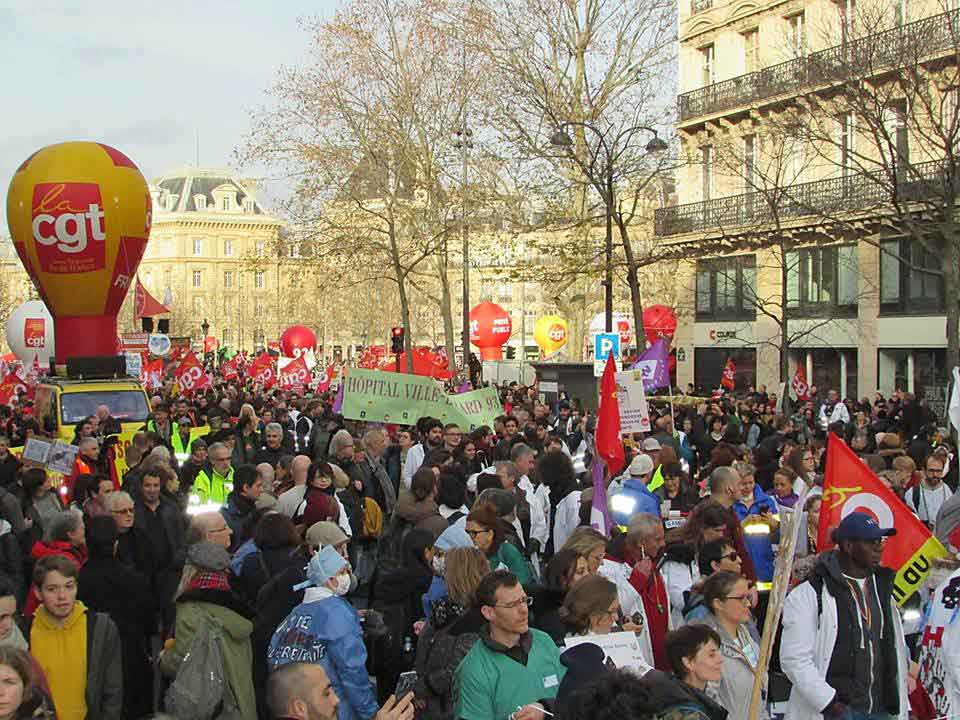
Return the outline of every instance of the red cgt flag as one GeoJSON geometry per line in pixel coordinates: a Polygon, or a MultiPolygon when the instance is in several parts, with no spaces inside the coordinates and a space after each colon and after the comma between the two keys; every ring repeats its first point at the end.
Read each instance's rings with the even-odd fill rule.
{"type": "Polygon", "coordinates": [[[725,388],[731,391],[735,390],[735,385],[736,367],[733,359],[728,357],[724,368],[722,374],[720,385],[725,388]]]}
{"type": "Polygon", "coordinates": [[[220,366],[221,374],[224,380],[230,381],[238,379],[239,375],[239,363],[240,355],[238,354],[232,358],[220,366]]]}
{"type": "Polygon", "coordinates": [[[164,369],[162,357],[155,360],[142,364],[141,371],[141,382],[148,390],[152,390],[161,388],[163,384],[163,377],[164,369]]]}
{"type": "Polygon", "coordinates": [[[135,290],[135,314],[137,318],[148,317],[152,317],[161,314],[165,314],[170,312],[169,308],[155,299],[144,287],[141,283],[138,276],[136,281],[135,290]]]}
{"type": "Polygon", "coordinates": [[[791,386],[798,401],[805,402],[809,399],[809,387],[806,379],[804,366],[798,365],[791,383],[791,386]]]}
{"type": "Polygon", "coordinates": [[[929,573],[932,559],[947,556],[947,552],[927,528],[890,489],[886,487],[837,435],[830,433],[828,437],[828,460],[826,468],[817,542],[817,548],[821,551],[831,548],[830,533],[845,516],[854,511],[864,512],[874,517],[882,528],[896,527],[897,534],[886,539],[881,564],[895,571],[894,596],[900,605],[918,589],[929,573]]]}
{"type": "Polygon", "coordinates": [[[197,391],[207,389],[211,387],[211,382],[209,377],[204,371],[194,352],[190,351],[181,361],[176,372],[176,380],[181,389],[184,394],[191,394],[197,391]]]}
{"type": "Polygon", "coordinates": [[[600,402],[597,419],[596,436],[596,446],[598,455],[603,459],[608,468],[610,477],[614,477],[625,464],[624,450],[621,438],[620,417],[617,394],[618,389],[615,375],[616,371],[616,364],[613,353],[609,353],[601,380],[600,389],[600,402]]]}
{"type": "Polygon", "coordinates": [[[263,352],[253,361],[248,370],[248,375],[251,377],[265,389],[269,389],[275,384],[277,379],[273,359],[267,352],[263,352]]]}
{"type": "Polygon", "coordinates": [[[310,379],[310,372],[306,364],[305,357],[302,355],[286,365],[279,373],[279,388],[286,390],[294,390],[298,389],[302,390],[307,384],[310,379]]]}
{"type": "Polygon", "coordinates": [[[26,386],[19,376],[13,372],[8,372],[3,378],[0,384],[0,404],[7,405],[16,396],[18,392],[24,392],[27,390],[26,386]]]}

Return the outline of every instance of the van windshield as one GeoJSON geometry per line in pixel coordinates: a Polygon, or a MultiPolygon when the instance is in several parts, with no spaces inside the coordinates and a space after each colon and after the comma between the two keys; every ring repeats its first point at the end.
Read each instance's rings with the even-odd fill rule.
{"type": "Polygon", "coordinates": [[[72,393],[62,393],[60,397],[62,420],[63,425],[74,424],[95,413],[98,406],[106,404],[111,416],[123,422],[145,422],[148,417],[148,409],[144,393],[137,390],[104,390],[102,391],[88,391],[72,393]]]}

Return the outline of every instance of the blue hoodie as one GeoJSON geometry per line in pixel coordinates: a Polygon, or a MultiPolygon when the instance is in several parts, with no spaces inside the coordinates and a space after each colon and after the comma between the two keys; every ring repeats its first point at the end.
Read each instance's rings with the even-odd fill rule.
{"type": "Polygon", "coordinates": [[[646,513],[651,514],[659,518],[661,513],[661,500],[648,490],[646,486],[641,480],[629,477],[624,483],[622,488],[611,497],[612,520],[619,525],[625,525],[629,524],[630,517],[638,513],[646,513]],[[628,498],[634,501],[632,508],[628,511],[615,500],[618,496],[628,498]]]}
{"type": "MultiPolygon", "coordinates": [[[[772,581],[774,570],[774,558],[773,547],[774,533],[754,534],[744,532],[744,542],[753,562],[758,582],[768,583],[772,581]]],[[[765,512],[776,515],[779,509],[775,499],[766,493],[759,485],[754,485],[754,499],[749,508],[745,503],[738,501],[734,503],[733,508],[738,518],[742,522],[748,515],[759,515],[765,512]]]]}
{"type": "Polygon", "coordinates": [[[271,640],[267,655],[268,665],[271,671],[281,666],[294,662],[305,662],[317,664],[323,667],[340,701],[337,710],[337,720],[370,720],[378,711],[377,700],[366,669],[367,654],[357,611],[347,602],[338,596],[329,596],[322,599],[299,604],[277,628],[271,640]]]}

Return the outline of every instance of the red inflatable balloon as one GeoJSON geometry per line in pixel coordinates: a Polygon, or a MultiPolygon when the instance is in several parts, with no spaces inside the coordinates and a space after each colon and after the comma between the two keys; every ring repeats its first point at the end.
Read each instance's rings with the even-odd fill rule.
{"type": "Polygon", "coordinates": [[[661,338],[670,339],[674,336],[677,326],[677,317],[673,309],[664,305],[650,305],[644,311],[642,317],[643,325],[647,340],[651,343],[661,338]]]}
{"type": "Polygon", "coordinates": [[[284,331],[280,339],[280,349],[283,356],[290,358],[297,358],[308,351],[315,351],[316,347],[316,336],[313,331],[302,325],[293,326],[284,331]]]}
{"type": "Polygon", "coordinates": [[[474,307],[470,313],[470,340],[480,351],[483,360],[502,360],[502,347],[508,340],[512,332],[512,322],[508,313],[500,305],[486,301],[474,307]]]}

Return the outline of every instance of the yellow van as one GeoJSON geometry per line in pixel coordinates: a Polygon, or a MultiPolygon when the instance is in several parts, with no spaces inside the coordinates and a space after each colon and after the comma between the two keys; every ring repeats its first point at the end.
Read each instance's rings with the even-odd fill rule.
{"type": "Polygon", "coordinates": [[[34,416],[44,431],[69,443],[73,440],[77,423],[96,412],[101,404],[108,408],[110,415],[121,423],[122,433],[128,436],[140,429],[146,422],[150,411],[148,396],[138,381],[123,379],[86,380],[59,378],[44,378],[37,387],[34,403],[34,416]]]}

